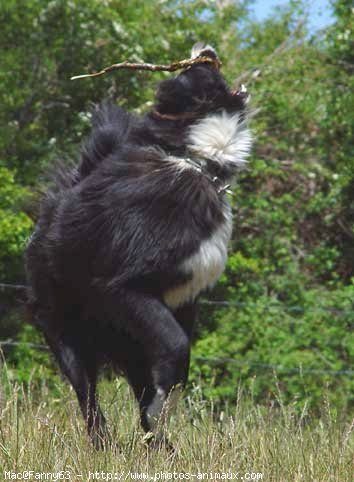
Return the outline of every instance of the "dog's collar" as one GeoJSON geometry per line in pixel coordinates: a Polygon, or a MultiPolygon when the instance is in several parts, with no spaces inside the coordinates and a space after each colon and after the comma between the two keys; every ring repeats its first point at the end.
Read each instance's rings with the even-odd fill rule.
{"type": "MultiPolygon", "coordinates": [[[[193,157],[195,158],[187,157],[182,157],[184,158],[179,158],[188,164],[194,169],[201,173],[211,183],[215,189],[218,195],[221,195],[225,193],[232,194],[232,191],[229,190],[231,184],[225,184],[224,181],[217,176],[213,176],[208,172],[207,167],[208,160],[202,157],[193,157]]],[[[216,163],[218,161],[212,161],[216,163]]]]}

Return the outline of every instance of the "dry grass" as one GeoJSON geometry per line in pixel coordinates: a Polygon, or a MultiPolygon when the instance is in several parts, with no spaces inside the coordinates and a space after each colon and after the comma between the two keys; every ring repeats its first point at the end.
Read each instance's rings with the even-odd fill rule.
{"type": "Polygon", "coordinates": [[[142,441],[143,434],[139,426],[138,415],[130,390],[124,383],[117,382],[101,386],[104,411],[107,415],[111,431],[119,449],[96,452],[88,442],[73,392],[64,384],[58,383],[59,396],[55,398],[43,389],[39,398],[31,389],[24,391],[22,387],[11,383],[3,376],[3,392],[9,392],[0,401],[0,480],[5,480],[5,471],[21,472],[27,470],[48,473],[68,472],[63,474],[73,480],[89,480],[89,472],[104,471],[121,480],[137,480],[135,474],[147,474],[152,478],[162,480],[161,472],[181,479],[200,480],[190,474],[232,472],[239,475],[232,480],[256,480],[285,482],[310,481],[333,481],[348,482],[354,480],[353,461],[354,448],[353,437],[354,428],[353,423],[338,423],[326,407],[321,420],[310,420],[305,412],[300,416],[296,416],[293,407],[285,407],[280,404],[277,409],[253,406],[241,398],[235,406],[217,414],[210,404],[200,399],[197,393],[188,398],[181,404],[169,427],[169,435],[177,451],[172,455],[163,450],[159,451],[147,450],[142,441]]]}

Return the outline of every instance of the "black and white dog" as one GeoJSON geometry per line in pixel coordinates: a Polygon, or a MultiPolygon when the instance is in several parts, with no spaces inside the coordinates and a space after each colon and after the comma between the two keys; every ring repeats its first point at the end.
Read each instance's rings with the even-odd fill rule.
{"type": "MultiPolygon", "coordinates": [[[[190,338],[195,316],[195,303],[199,294],[215,283],[224,269],[232,226],[231,212],[225,196],[226,185],[245,161],[251,146],[251,136],[246,124],[245,104],[248,96],[243,90],[232,92],[222,78],[217,62],[196,64],[174,77],[159,84],[154,109],[142,118],[105,103],[94,115],[92,134],[84,146],[80,163],[76,168],[60,172],[41,203],[40,217],[27,249],[26,262],[29,286],[29,304],[32,322],[41,329],[62,370],[75,390],[92,439],[98,447],[107,436],[104,418],[97,403],[96,382],[99,369],[107,361],[125,375],[133,389],[140,406],[142,426],[148,432],[156,433],[169,404],[187,379],[190,351],[190,338]]],[[[192,57],[204,56],[218,60],[212,47],[198,44],[192,50],[192,57]]]]}

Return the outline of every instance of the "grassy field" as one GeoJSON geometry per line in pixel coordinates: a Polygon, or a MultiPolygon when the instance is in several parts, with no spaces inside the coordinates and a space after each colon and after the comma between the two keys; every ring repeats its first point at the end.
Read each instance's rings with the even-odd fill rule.
{"type": "MultiPolygon", "coordinates": [[[[147,449],[142,441],[143,434],[139,426],[137,409],[127,385],[118,381],[101,384],[102,405],[107,416],[113,438],[117,443],[117,449],[98,452],[93,449],[87,439],[74,395],[67,385],[59,381],[56,396],[49,394],[44,384],[40,392],[18,386],[3,376],[0,404],[0,480],[9,480],[10,476],[20,479],[24,470],[41,473],[42,480],[46,480],[43,474],[53,473],[65,480],[120,480],[211,480],[211,473],[229,480],[256,480],[285,482],[310,481],[354,481],[353,459],[354,455],[354,423],[348,415],[342,423],[334,418],[332,411],[324,399],[322,418],[314,420],[309,417],[305,409],[300,415],[295,413],[294,406],[286,407],[280,403],[268,408],[254,406],[249,398],[241,394],[237,404],[219,412],[208,402],[201,400],[196,389],[194,394],[185,397],[169,425],[169,436],[176,449],[175,453],[169,455],[165,450],[155,451],[147,449]]],[[[34,473],[28,480],[40,480],[34,473]]]]}

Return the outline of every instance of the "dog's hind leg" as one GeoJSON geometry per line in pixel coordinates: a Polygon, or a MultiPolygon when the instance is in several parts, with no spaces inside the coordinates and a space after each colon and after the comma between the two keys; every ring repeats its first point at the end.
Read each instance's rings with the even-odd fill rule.
{"type": "Polygon", "coordinates": [[[180,389],[184,387],[187,379],[189,364],[190,346],[188,337],[171,312],[161,301],[146,294],[129,291],[122,296],[105,298],[104,308],[107,314],[114,324],[118,312],[121,326],[124,318],[124,330],[128,333],[141,349],[141,353],[132,354],[127,366],[127,375],[140,405],[141,420],[144,431],[155,433],[155,441],[164,442],[162,435],[163,424],[174,401],[180,389]]]}
{"type": "Polygon", "coordinates": [[[106,422],[98,403],[96,391],[97,379],[97,368],[93,353],[87,353],[86,357],[82,346],[80,349],[73,339],[67,336],[55,337],[51,334],[44,332],[45,336],[49,345],[57,360],[62,372],[67,378],[75,390],[80,407],[82,413],[87,425],[87,430],[95,448],[102,449],[109,440],[109,436],[106,426],[106,422]]]}

